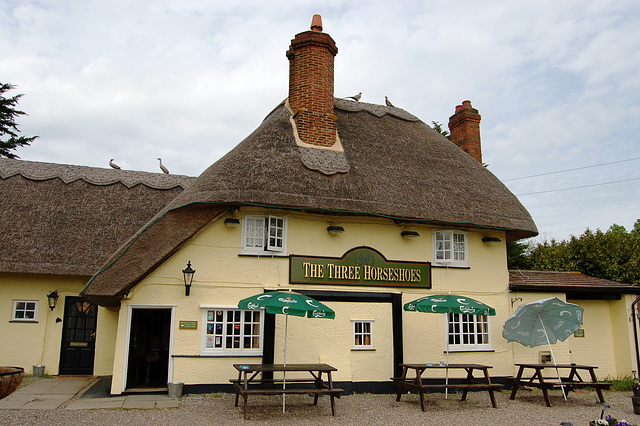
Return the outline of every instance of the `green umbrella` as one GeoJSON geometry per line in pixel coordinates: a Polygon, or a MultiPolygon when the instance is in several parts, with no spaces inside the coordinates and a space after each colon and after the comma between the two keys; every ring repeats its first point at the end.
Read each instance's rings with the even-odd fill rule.
{"type": "Polygon", "coordinates": [[[436,295],[424,297],[407,303],[403,306],[405,311],[414,311],[440,313],[452,313],[476,315],[495,315],[495,309],[483,303],[470,298],[457,295],[448,294],[446,295],[436,295]]]}
{"type": "MultiPolygon", "coordinates": [[[[423,297],[407,303],[403,306],[405,311],[415,311],[431,313],[452,313],[472,315],[488,315],[492,316],[496,314],[495,309],[479,301],[467,297],[456,295],[448,294],[446,295],[435,295],[423,297]]],[[[446,364],[449,365],[449,340],[447,337],[446,342],[446,353],[447,359],[446,364]]],[[[446,384],[448,384],[448,368],[446,374],[446,384]]],[[[448,389],[445,389],[445,396],[448,397],[448,389]]]]}
{"type": "MultiPolygon", "coordinates": [[[[554,364],[557,366],[551,344],[555,344],[558,340],[563,341],[580,329],[583,323],[583,308],[577,305],[563,301],[556,297],[536,301],[525,305],[520,305],[513,315],[507,319],[503,327],[503,337],[510,342],[517,342],[530,347],[548,344],[554,364]]],[[[564,398],[566,401],[566,393],[564,388],[561,384],[564,398]]]]}
{"type": "Polygon", "coordinates": [[[272,314],[277,314],[292,315],[302,317],[306,316],[310,318],[326,318],[333,319],[335,316],[335,312],[323,304],[312,298],[292,291],[281,292],[279,291],[273,291],[259,294],[242,300],[238,303],[238,308],[246,310],[253,310],[265,308],[266,312],[272,314]]]}
{"type": "MultiPolygon", "coordinates": [[[[285,319],[284,365],[286,366],[286,356],[288,325],[288,316],[292,315],[300,317],[335,319],[335,312],[320,302],[310,297],[289,290],[285,292],[275,291],[263,293],[243,299],[238,303],[238,308],[246,310],[256,310],[264,308],[267,313],[272,314],[285,314],[285,319]]],[[[285,409],[285,396],[283,393],[283,414],[285,409]]],[[[286,385],[286,375],[283,381],[283,389],[286,385]]]]}

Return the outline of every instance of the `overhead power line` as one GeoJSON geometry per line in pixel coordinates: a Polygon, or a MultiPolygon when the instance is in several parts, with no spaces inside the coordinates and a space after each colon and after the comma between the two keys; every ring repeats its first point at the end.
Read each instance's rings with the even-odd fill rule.
{"type": "Polygon", "coordinates": [[[548,190],[534,192],[519,194],[515,196],[520,196],[540,194],[547,193],[563,191],[593,187],[601,186],[620,183],[628,182],[638,180],[640,180],[640,178],[632,178],[630,179],[622,180],[602,183],[565,188],[548,190]]]}
{"type": "MultiPolygon", "coordinates": [[[[598,167],[625,162],[640,160],[640,156],[639,157],[633,158],[604,163],[593,165],[585,166],[574,168],[556,171],[520,177],[501,180],[504,182],[512,181],[530,178],[543,176],[562,173],[580,170],[598,167]]],[[[528,195],[527,193],[522,195],[528,195]]]]}

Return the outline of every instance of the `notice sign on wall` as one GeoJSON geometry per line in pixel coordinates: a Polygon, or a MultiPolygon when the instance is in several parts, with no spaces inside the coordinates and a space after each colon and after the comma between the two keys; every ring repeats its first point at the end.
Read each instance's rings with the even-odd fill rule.
{"type": "Polygon", "coordinates": [[[197,321],[180,321],[179,324],[179,329],[197,329],[197,321]]]}
{"type": "Polygon", "coordinates": [[[340,258],[290,255],[290,284],[324,284],[370,286],[402,287],[431,288],[431,262],[389,261],[380,252],[370,247],[361,246],[350,250],[340,258]]]}

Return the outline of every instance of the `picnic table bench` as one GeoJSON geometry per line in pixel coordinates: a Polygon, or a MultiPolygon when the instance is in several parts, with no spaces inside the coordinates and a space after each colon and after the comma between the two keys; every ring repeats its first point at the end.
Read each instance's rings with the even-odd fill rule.
{"type": "Polygon", "coordinates": [[[497,409],[497,404],[494,392],[502,389],[503,385],[492,383],[488,372],[489,366],[477,364],[450,364],[442,366],[431,364],[399,364],[403,369],[402,376],[391,378],[394,384],[398,389],[396,401],[400,401],[402,395],[403,389],[419,393],[422,412],[425,411],[424,393],[433,390],[442,390],[446,392],[449,390],[462,390],[462,401],[466,400],[467,395],[470,390],[486,390],[489,394],[492,406],[497,409]],[[437,369],[441,370],[458,369],[464,369],[467,373],[466,377],[462,379],[452,379],[458,383],[450,383],[424,384],[422,374],[429,369],[437,369]],[[484,382],[479,382],[473,375],[473,370],[479,370],[483,372],[483,376],[484,382]],[[406,377],[409,370],[415,370],[415,378],[406,377]]]}
{"type": "Polygon", "coordinates": [[[516,364],[519,368],[516,378],[508,378],[507,383],[512,385],[510,399],[514,400],[519,387],[533,387],[541,389],[546,404],[549,408],[551,405],[548,391],[551,390],[564,388],[565,392],[578,388],[594,388],[601,403],[605,402],[602,389],[610,389],[611,384],[609,383],[598,381],[595,372],[596,367],[592,366],[572,364],[525,364],[516,364]],[[544,377],[543,370],[547,368],[561,370],[569,369],[569,374],[565,377],[552,376],[544,377]],[[588,371],[590,376],[591,381],[584,381],[580,375],[578,370],[588,371]],[[536,371],[529,377],[525,376],[524,372],[528,369],[536,371]]]}
{"type": "Polygon", "coordinates": [[[272,395],[305,394],[314,396],[313,405],[317,405],[319,396],[325,394],[330,396],[332,415],[336,416],[335,397],[339,398],[344,390],[333,387],[331,373],[338,369],[326,364],[233,364],[239,373],[237,379],[230,379],[236,393],[235,406],[239,405],[239,396],[243,397],[244,418],[248,420],[247,401],[249,395],[272,395]],[[279,372],[307,372],[312,376],[309,378],[286,378],[286,376],[281,379],[257,379],[258,374],[266,372],[270,373],[279,372]],[[326,374],[327,380],[323,381],[322,374],[326,374]],[[286,387],[287,383],[293,386],[286,387]]]}

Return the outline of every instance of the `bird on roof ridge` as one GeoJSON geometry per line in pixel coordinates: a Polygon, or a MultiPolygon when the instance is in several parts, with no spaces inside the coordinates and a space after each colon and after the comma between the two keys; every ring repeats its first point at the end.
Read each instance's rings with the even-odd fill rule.
{"type": "Polygon", "coordinates": [[[394,107],[394,105],[389,101],[387,96],[385,96],[385,101],[386,105],[390,107],[394,107]]]}
{"type": "Polygon", "coordinates": [[[354,99],[352,100],[358,101],[360,100],[362,93],[363,92],[360,92],[356,95],[346,97],[352,99],[354,99]]]}
{"type": "Polygon", "coordinates": [[[168,174],[169,174],[169,170],[162,164],[162,162],[161,158],[158,157],[157,160],[159,160],[159,166],[163,173],[168,174]]]}
{"type": "Polygon", "coordinates": [[[109,166],[113,168],[114,169],[120,170],[121,168],[121,167],[113,162],[114,159],[112,157],[109,162],[109,166]]]}

